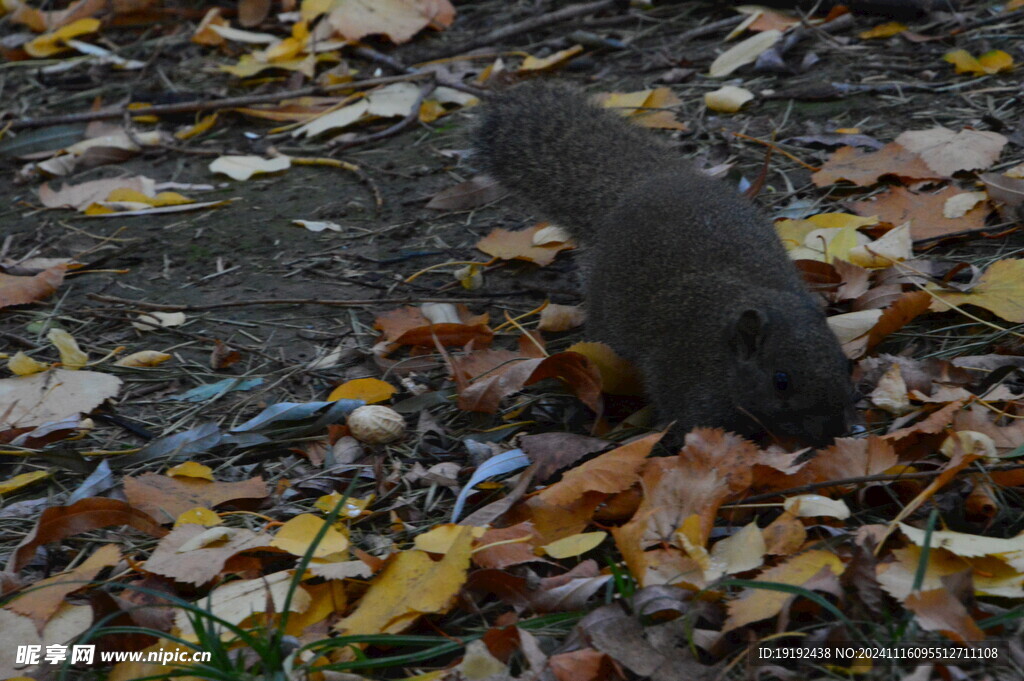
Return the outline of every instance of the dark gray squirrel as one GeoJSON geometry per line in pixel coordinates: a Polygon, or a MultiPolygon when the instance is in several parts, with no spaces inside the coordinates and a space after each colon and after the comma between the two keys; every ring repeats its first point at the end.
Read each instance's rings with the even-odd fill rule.
{"type": "Polygon", "coordinates": [[[846,359],[818,301],[808,291],[768,220],[732,188],[700,173],[653,134],[590,102],[580,90],[567,84],[530,81],[489,97],[474,133],[474,163],[585,244],[587,338],[604,342],[638,366],[647,393],[662,419],[675,421],[680,433],[697,426],[719,427],[747,436],[781,436],[811,445],[822,445],[847,432],[852,424],[854,395],[846,359]]]}

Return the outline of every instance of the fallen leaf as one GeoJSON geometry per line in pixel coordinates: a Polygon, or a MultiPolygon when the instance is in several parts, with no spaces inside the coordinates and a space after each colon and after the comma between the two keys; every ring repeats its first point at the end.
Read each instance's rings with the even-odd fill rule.
{"type": "Polygon", "coordinates": [[[465,583],[470,560],[473,528],[465,526],[451,547],[439,561],[434,561],[428,553],[415,550],[402,551],[393,556],[380,574],[374,579],[353,613],[338,622],[333,628],[340,634],[352,635],[400,632],[408,627],[423,614],[446,612],[465,583]]]}
{"type": "Polygon", "coordinates": [[[752,63],[762,54],[774,46],[782,38],[782,32],[778,30],[767,30],[756,34],[742,41],[718,56],[710,66],[708,75],[715,78],[727,76],[742,66],[752,63]]]}
{"type": "Polygon", "coordinates": [[[100,26],[100,20],[93,18],[83,18],[72,22],[52,32],[37,37],[25,44],[23,48],[29,55],[35,58],[46,58],[70,49],[66,42],[72,39],[96,32],[100,26]]]}
{"type": "Polygon", "coordinates": [[[518,70],[520,72],[538,72],[552,70],[563,65],[585,50],[582,45],[575,45],[571,47],[554,53],[544,58],[538,58],[531,56],[527,56],[518,70]]]}
{"type": "Polygon", "coordinates": [[[895,143],[916,154],[935,172],[945,176],[950,176],[959,171],[985,169],[994,164],[1009,139],[995,132],[966,129],[957,132],[940,126],[926,130],[904,132],[897,137],[895,143]]]}
{"type": "Polygon", "coordinates": [[[121,379],[109,374],[82,370],[56,369],[25,376],[0,379],[0,404],[11,406],[0,411],[0,429],[32,426],[52,421],[59,421],[78,414],[89,412],[105,400],[116,395],[122,383],[121,379]]]}
{"type": "Polygon", "coordinates": [[[972,643],[986,640],[986,634],[975,622],[961,601],[944,588],[924,591],[916,591],[903,600],[903,604],[916,615],[916,622],[923,630],[940,632],[948,638],[959,643],[972,643]]]}
{"type": "Polygon", "coordinates": [[[68,264],[59,264],[47,269],[32,276],[16,276],[0,273],[0,308],[31,303],[47,298],[54,293],[63,281],[68,268],[68,264]]]}
{"type": "Polygon", "coordinates": [[[278,172],[287,169],[291,166],[291,158],[286,156],[278,156],[267,159],[257,156],[220,156],[211,163],[208,169],[212,172],[225,174],[235,180],[243,181],[249,179],[256,174],[278,172]]]}
{"type": "Polygon", "coordinates": [[[944,311],[951,309],[950,305],[973,305],[987,309],[1005,320],[1017,323],[1024,323],[1024,260],[1017,259],[995,261],[983,274],[976,286],[966,293],[949,291],[935,285],[928,286],[937,296],[931,304],[931,310],[944,311]]]}
{"type": "Polygon", "coordinates": [[[270,494],[262,478],[256,477],[237,482],[214,482],[192,478],[178,478],[149,473],[134,477],[124,477],[124,493],[132,505],[149,514],[161,523],[171,523],[182,513],[196,507],[212,508],[222,503],[240,499],[261,499],[270,494]]]}
{"type": "MultiPolygon", "coordinates": [[[[232,581],[213,590],[202,602],[202,607],[217,618],[231,624],[238,625],[255,613],[271,612],[282,613],[287,605],[289,612],[302,613],[311,605],[311,598],[308,592],[300,585],[292,589],[293,574],[287,570],[252,579],[232,581]]],[[[177,609],[175,624],[185,636],[196,636],[193,619],[187,609],[177,609]]],[[[215,634],[230,635],[225,626],[211,619],[207,624],[215,634]]]]}
{"type": "MultiPolygon", "coordinates": [[[[384,35],[397,44],[407,42],[421,30],[429,26],[439,29],[449,26],[454,18],[455,10],[448,0],[333,0],[328,8],[325,24],[339,36],[351,41],[357,41],[368,35],[384,35]]],[[[312,12],[307,11],[306,17],[312,12]]]]}
{"type": "Polygon", "coordinates": [[[820,188],[842,181],[846,181],[862,187],[871,186],[887,176],[893,176],[904,182],[944,179],[944,175],[935,171],[917,154],[894,141],[875,152],[863,152],[853,146],[845,146],[837,150],[819,170],[812,175],[812,182],[820,188]]]}
{"type": "Polygon", "coordinates": [[[549,242],[539,246],[534,243],[534,236],[549,225],[540,223],[530,228],[517,231],[511,231],[498,228],[493,230],[476,244],[477,248],[487,254],[503,260],[524,260],[542,266],[550,265],[560,251],[575,249],[575,245],[571,241],[559,242],[549,242]]]}
{"type": "Polygon", "coordinates": [[[746,89],[734,86],[725,86],[717,90],[705,94],[705,105],[714,112],[734,113],[738,111],[748,102],[754,99],[753,93],[746,89]]]}
{"type": "Polygon", "coordinates": [[[576,534],[562,538],[540,547],[542,551],[552,558],[559,559],[574,557],[581,555],[599,546],[607,537],[607,533],[603,531],[576,534]]]}
{"type": "MultiPolygon", "coordinates": [[[[324,526],[325,520],[313,514],[305,513],[292,518],[279,528],[270,545],[297,556],[303,556],[308,552],[314,539],[324,526]]],[[[325,533],[312,552],[312,558],[334,560],[344,560],[348,558],[349,539],[335,527],[328,527],[325,533]]]]}
{"type": "Polygon", "coordinates": [[[87,498],[70,505],[50,507],[44,510],[32,531],[24,537],[11,556],[7,566],[8,571],[17,572],[30,560],[39,546],[96,529],[117,525],[127,525],[156,537],[162,537],[167,532],[147,514],[123,501],[105,498],[87,498]]]}
{"type": "Polygon", "coordinates": [[[902,187],[893,187],[873,200],[855,202],[850,206],[857,214],[877,216],[882,221],[897,225],[910,222],[910,235],[914,242],[925,241],[979,231],[985,229],[985,218],[991,209],[985,204],[977,205],[966,212],[962,217],[950,218],[943,215],[947,201],[961,194],[955,187],[948,186],[935,193],[914,193],[902,187]]]}
{"type": "Polygon", "coordinates": [[[59,190],[53,190],[47,182],[41,185],[38,191],[41,203],[48,208],[60,208],[69,207],[77,209],[83,209],[89,205],[103,200],[113,192],[119,189],[131,189],[148,196],[156,195],[156,185],[155,180],[142,176],[96,180],[73,185],[64,183],[59,190]]]}
{"type": "Polygon", "coordinates": [[[79,347],[73,336],[65,330],[56,328],[51,328],[47,334],[47,339],[58,349],[60,356],[61,364],[69,369],[76,370],[80,369],[88,363],[88,356],[79,347]]]}
{"type": "Polygon", "coordinates": [[[396,391],[395,387],[389,383],[373,378],[363,378],[348,381],[336,387],[327,398],[328,402],[340,399],[355,399],[362,400],[367,404],[372,404],[389,400],[396,391]]]}
{"type": "MultiPolygon", "coordinates": [[[[843,573],[845,566],[838,556],[830,551],[818,550],[810,550],[796,556],[775,567],[768,569],[757,576],[755,581],[785,584],[795,586],[803,586],[813,579],[822,571],[827,571],[836,577],[843,573]]],[[[743,590],[740,595],[729,603],[729,616],[722,629],[723,632],[731,631],[742,626],[774,616],[782,609],[786,602],[795,597],[790,593],[765,589],[749,588],[743,590]]]]}
{"type": "Polygon", "coordinates": [[[150,331],[163,327],[172,327],[179,326],[185,323],[186,319],[186,315],[182,312],[151,312],[140,314],[138,318],[139,322],[132,322],[132,326],[141,331],[150,331]]]}
{"type": "Polygon", "coordinates": [[[173,358],[170,354],[152,350],[145,350],[132,353],[118,360],[114,363],[116,366],[140,368],[143,367],[153,367],[158,365],[173,358]]]}
{"type": "Polygon", "coordinates": [[[1015,64],[1012,56],[1001,50],[993,50],[983,54],[976,58],[964,49],[958,49],[945,54],[943,60],[954,65],[957,73],[970,73],[976,75],[987,75],[1011,70],[1015,64]]]}
{"type": "Polygon", "coordinates": [[[160,541],[142,567],[147,572],[198,586],[208,583],[223,571],[231,558],[241,552],[271,547],[272,537],[268,534],[257,533],[243,528],[222,528],[228,530],[217,542],[205,542],[186,552],[179,551],[181,547],[195,540],[206,532],[207,528],[199,524],[187,523],[176,527],[160,541]]]}
{"type": "Polygon", "coordinates": [[[555,332],[562,332],[582,325],[585,320],[585,312],[580,306],[549,304],[541,312],[537,329],[542,331],[555,332]]]}
{"type": "Polygon", "coordinates": [[[32,590],[15,597],[5,607],[15,612],[31,617],[40,628],[58,611],[66,596],[73,592],[87,587],[102,569],[116,565],[121,559],[121,552],[117,544],[105,544],[74,568],[54,576],[39,580],[32,585],[32,590]]]}
{"type": "Polygon", "coordinates": [[[17,475],[4,481],[0,482],[0,495],[8,494],[47,478],[51,475],[48,471],[31,471],[33,472],[24,473],[17,475]]]}
{"type": "Polygon", "coordinates": [[[878,25],[872,28],[859,33],[858,37],[863,40],[886,38],[891,37],[905,31],[909,27],[899,22],[893,21],[878,25]]]}

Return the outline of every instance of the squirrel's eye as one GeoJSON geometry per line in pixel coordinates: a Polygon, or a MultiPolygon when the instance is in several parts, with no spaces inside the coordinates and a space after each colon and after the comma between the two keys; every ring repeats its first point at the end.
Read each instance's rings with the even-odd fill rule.
{"type": "Polygon", "coordinates": [[[780,392],[784,392],[788,390],[790,386],[790,378],[788,373],[781,371],[774,372],[773,380],[775,389],[780,392]]]}

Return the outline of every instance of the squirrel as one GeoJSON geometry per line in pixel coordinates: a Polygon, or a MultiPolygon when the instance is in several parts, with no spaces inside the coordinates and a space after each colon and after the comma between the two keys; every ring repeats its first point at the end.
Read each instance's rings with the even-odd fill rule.
{"type": "Polygon", "coordinates": [[[848,362],[826,320],[822,305],[810,294],[771,225],[752,204],[722,182],[701,174],[658,138],[615,113],[591,103],[580,90],[567,84],[531,81],[489,96],[474,132],[473,162],[585,244],[587,333],[637,365],[647,394],[662,419],[674,421],[680,433],[699,426],[720,427],[748,437],[779,436],[819,447],[846,433],[852,424],[854,395],[848,362]]]}

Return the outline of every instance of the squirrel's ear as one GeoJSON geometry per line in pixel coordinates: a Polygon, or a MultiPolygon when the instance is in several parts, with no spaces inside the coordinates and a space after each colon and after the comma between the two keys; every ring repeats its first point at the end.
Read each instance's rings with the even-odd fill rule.
{"type": "Polygon", "coordinates": [[[741,359],[749,359],[755,356],[758,350],[763,344],[767,319],[763,312],[757,309],[747,309],[740,314],[732,330],[731,339],[735,350],[741,359]]]}

